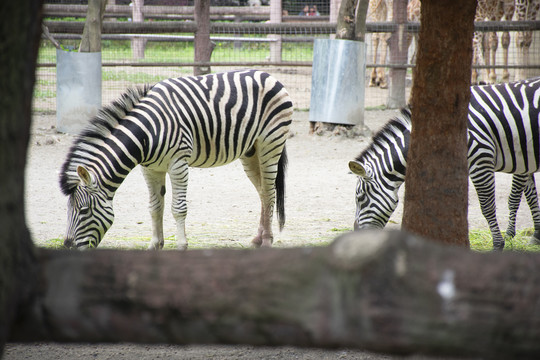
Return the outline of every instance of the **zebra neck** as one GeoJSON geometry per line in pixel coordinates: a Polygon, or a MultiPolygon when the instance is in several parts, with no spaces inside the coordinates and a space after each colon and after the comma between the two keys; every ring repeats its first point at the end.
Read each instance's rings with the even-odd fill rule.
{"type": "Polygon", "coordinates": [[[143,154],[140,147],[134,141],[127,137],[111,135],[95,146],[93,150],[88,149],[88,153],[82,157],[88,160],[87,166],[94,174],[99,187],[107,194],[108,198],[112,198],[118,188],[123,182],[127,176],[141,161],[143,154]]]}

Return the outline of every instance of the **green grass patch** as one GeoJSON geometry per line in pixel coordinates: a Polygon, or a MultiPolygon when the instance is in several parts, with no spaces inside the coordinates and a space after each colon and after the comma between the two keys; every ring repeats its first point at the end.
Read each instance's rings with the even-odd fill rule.
{"type": "MultiPolygon", "coordinates": [[[[215,40],[216,46],[212,54],[211,62],[258,61],[266,61],[270,54],[270,43],[245,42],[236,48],[233,42],[215,40]]],[[[147,43],[145,50],[145,57],[137,62],[192,62],[194,58],[194,49],[193,42],[152,42],[147,43]]],[[[133,57],[130,40],[103,40],[102,45],[102,62],[117,61],[132,61],[133,57]]],[[[313,49],[311,44],[295,43],[284,43],[282,49],[282,60],[287,61],[311,61],[313,57],[313,49]]],[[[38,63],[56,63],[56,50],[49,41],[41,41],[38,57],[38,63]]],[[[61,45],[66,48],[78,48],[79,40],[62,40],[61,45]]],[[[251,34],[250,38],[257,37],[251,34]]],[[[262,35],[258,36],[263,38],[266,36],[262,35]]]]}
{"type": "MultiPolygon", "coordinates": [[[[209,233],[207,234],[199,234],[188,237],[189,250],[202,249],[249,249],[251,244],[245,239],[234,239],[224,236],[209,233]]],[[[295,238],[290,241],[285,241],[279,240],[279,235],[274,244],[275,247],[288,247],[293,246],[314,247],[327,246],[331,244],[336,237],[352,230],[349,228],[334,228],[329,229],[324,233],[318,234],[308,239],[302,238],[295,238]]],[[[99,249],[146,250],[150,243],[151,237],[137,237],[135,238],[121,238],[107,239],[100,244],[99,249]]],[[[505,251],[536,252],[540,252],[540,245],[529,245],[530,239],[535,229],[525,229],[518,232],[513,239],[506,239],[505,251]]],[[[470,244],[472,250],[480,252],[488,252],[492,251],[492,238],[489,230],[470,230],[469,235],[470,244]]],[[[49,249],[64,249],[63,239],[58,238],[48,240],[39,246],[49,249]]],[[[165,239],[164,250],[177,250],[177,244],[174,236],[170,236],[165,239]]]]}
{"type": "Polygon", "coordinates": [[[44,244],[40,246],[44,248],[56,250],[65,249],[64,244],[64,240],[61,238],[53,238],[55,239],[51,239],[47,240],[45,244],[44,244]]]}
{"type": "MultiPolygon", "coordinates": [[[[530,245],[529,242],[531,237],[534,232],[534,229],[526,229],[517,232],[515,238],[505,238],[505,251],[540,252],[540,246],[536,245],[530,245]]],[[[489,230],[471,230],[469,233],[469,238],[471,249],[477,251],[483,252],[492,251],[493,245],[491,234],[489,230]]]]}
{"type": "Polygon", "coordinates": [[[142,72],[132,72],[120,71],[102,70],[102,81],[125,81],[138,84],[143,83],[154,84],[164,79],[159,75],[149,74],[142,72]]]}

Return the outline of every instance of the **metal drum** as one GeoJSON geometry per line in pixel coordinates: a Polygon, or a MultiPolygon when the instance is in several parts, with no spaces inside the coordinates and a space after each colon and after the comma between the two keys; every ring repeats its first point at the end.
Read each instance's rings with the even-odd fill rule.
{"type": "Polygon", "coordinates": [[[311,97],[309,117],[310,122],[322,122],[338,124],[359,125],[364,125],[365,65],[365,43],[357,41],[334,39],[316,39],[314,45],[311,97]]]}
{"type": "Polygon", "coordinates": [[[66,133],[77,134],[87,125],[90,119],[96,115],[101,106],[101,81],[102,77],[101,70],[101,52],[85,53],[65,51],[57,49],[57,97],[56,101],[57,107],[57,130],[66,133]]]}

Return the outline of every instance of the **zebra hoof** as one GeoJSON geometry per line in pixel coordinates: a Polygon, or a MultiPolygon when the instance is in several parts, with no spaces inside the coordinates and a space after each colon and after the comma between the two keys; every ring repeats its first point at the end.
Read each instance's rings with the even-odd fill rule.
{"type": "Polygon", "coordinates": [[[188,246],[187,242],[186,244],[179,244],[178,246],[178,250],[181,251],[187,251],[188,246]]]}
{"type": "Polygon", "coordinates": [[[529,245],[540,245],[540,231],[535,231],[532,237],[530,238],[529,245]]]}
{"type": "Polygon", "coordinates": [[[493,250],[496,251],[503,251],[505,244],[505,242],[503,241],[501,242],[494,242],[493,245],[493,250]]]}
{"type": "Polygon", "coordinates": [[[163,248],[163,245],[159,246],[160,245],[156,245],[152,243],[148,246],[148,250],[159,250],[163,248]]]}
{"type": "Polygon", "coordinates": [[[511,239],[515,237],[515,231],[507,230],[505,233],[505,238],[507,239],[511,239]]]}

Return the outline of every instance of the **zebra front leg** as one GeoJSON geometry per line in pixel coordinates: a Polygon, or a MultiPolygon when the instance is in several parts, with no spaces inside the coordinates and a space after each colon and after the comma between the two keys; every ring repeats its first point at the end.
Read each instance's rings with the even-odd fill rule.
{"type": "Polygon", "coordinates": [[[171,208],[173,216],[176,222],[176,234],[177,246],[179,250],[187,250],[188,244],[185,229],[185,221],[187,214],[187,206],[186,197],[188,181],[188,163],[184,160],[180,160],[171,165],[169,172],[172,189],[172,204],[171,208]]]}
{"type": "Polygon", "coordinates": [[[522,194],[526,184],[528,176],[524,175],[514,174],[512,179],[512,183],[511,190],[508,200],[509,217],[507,229],[505,233],[506,237],[512,238],[515,236],[516,232],[515,226],[516,222],[516,216],[520,205],[522,194]]]}
{"type": "Polygon", "coordinates": [[[148,249],[158,250],[163,248],[164,244],[163,227],[164,201],[164,196],[166,191],[165,186],[165,180],[166,172],[159,172],[151,170],[145,167],[142,167],[142,172],[149,190],[149,209],[152,221],[152,239],[148,249]]]}
{"type": "Polygon", "coordinates": [[[530,209],[534,224],[535,231],[528,244],[535,245],[540,245],[540,210],[538,202],[538,197],[536,188],[535,183],[534,174],[530,174],[528,177],[524,192],[528,205],[530,209]]]}

